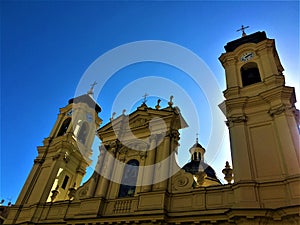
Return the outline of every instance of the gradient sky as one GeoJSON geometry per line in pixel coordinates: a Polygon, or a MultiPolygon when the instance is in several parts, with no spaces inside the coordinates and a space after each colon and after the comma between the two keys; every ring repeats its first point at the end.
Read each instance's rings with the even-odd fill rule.
{"type": "MultiPolygon", "coordinates": [[[[285,71],[287,85],[296,87],[297,98],[299,99],[299,1],[239,1],[129,2],[37,1],[1,1],[1,162],[0,199],[15,202],[37,155],[36,146],[41,145],[44,138],[48,136],[55,122],[60,108],[65,106],[68,100],[74,96],[80,80],[87,69],[96,59],[106,52],[121,45],[135,41],[150,40],[160,40],[175,43],[192,51],[200,57],[211,71],[219,85],[218,94],[226,88],[224,72],[218,58],[224,51],[223,46],[228,42],[238,38],[242,35],[236,31],[242,24],[251,26],[246,32],[266,31],[268,37],[275,39],[278,53],[285,71]]],[[[179,162],[181,166],[189,160],[188,148],[194,143],[196,130],[200,128],[199,140],[206,148],[212,138],[224,140],[220,149],[207,149],[211,154],[206,159],[222,178],[220,171],[224,166],[226,160],[230,160],[228,137],[227,133],[220,137],[211,137],[212,115],[206,94],[183,72],[171,66],[159,63],[148,62],[131,65],[117,72],[104,86],[97,99],[103,110],[99,115],[104,121],[103,125],[108,121],[113,109],[113,102],[126,85],[141,78],[156,76],[171,80],[189,95],[199,115],[199,126],[182,133],[179,154],[179,162]]],[[[126,102],[133,107],[127,108],[128,113],[141,103],[144,93],[147,92],[150,96],[147,104],[152,107],[156,104],[157,96],[151,92],[151,86],[155,88],[160,85],[153,83],[142,91],[136,89],[136,98],[126,102]]],[[[180,107],[185,118],[188,110],[181,102],[180,96],[174,95],[174,103],[180,107]]],[[[173,93],[170,89],[163,98],[161,106],[166,106],[168,95],[173,93]]],[[[121,109],[116,113],[121,115],[121,109]]],[[[93,152],[98,152],[96,146],[93,152]]],[[[90,89],[87,84],[85,90],[90,89]]]]}

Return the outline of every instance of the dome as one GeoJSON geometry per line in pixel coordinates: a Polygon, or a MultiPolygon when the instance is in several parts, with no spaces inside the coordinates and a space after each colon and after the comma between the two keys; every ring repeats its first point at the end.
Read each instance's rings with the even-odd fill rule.
{"type": "Polygon", "coordinates": [[[203,146],[198,142],[198,138],[196,138],[196,143],[191,147],[189,151],[190,151],[190,153],[197,151],[200,151],[205,152],[205,150],[203,146]]]}
{"type": "Polygon", "coordinates": [[[193,160],[184,165],[182,169],[186,170],[185,171],[194,175],[198,172],[200,171],[204,171],[207,175],[207,177],[211,178],[216,179],[218,180],[216,176],[216,174],[213,168],[204,162],[202,161],[200,161],[193,160]]]}

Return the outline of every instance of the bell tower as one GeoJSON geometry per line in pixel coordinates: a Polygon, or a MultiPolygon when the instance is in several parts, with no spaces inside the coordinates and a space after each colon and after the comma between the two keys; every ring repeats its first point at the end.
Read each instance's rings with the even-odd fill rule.
{"type": "Polygon", "coordinates": [[[61,108],[58,117],[49,137],[45,138],[43,145],[38,147],[38,155],[34,161],[32,169],[20,194],[16,204],[22,207],[27,204],[43,203],[69,199],[68,196],[70,188],[77,188],[80,184],[86,169],[91,163],[89,158],[93,152],[91,148],[94,138],[95,132],[102,122],[98,115],[101,110],[100,106],[95,102],[92,96],[92,92],[81,96],[70,99],[65,107],[61,108]]]}
{"type": "Polygon", "coordinates": [[[230,133],[231,149],[234,171],[234,179],[235,183],[244,181],[267,182],[277,181],[286,182],[291,185],[287,191],[294,191],[295,185],[299,185],[300,170],[299,167],[299,112],[295,107],[296,98],[294,88],[286,86],[282,66],[275,45],[275,40],[267,38],[265,32],[257,32],[243,37],[228,43],[225,47],[226,53],[222,54],[219,59],[225,69],[227,88],[224,92],[225,100],[220,106],[227,118],[227,124],[230,133]]]}

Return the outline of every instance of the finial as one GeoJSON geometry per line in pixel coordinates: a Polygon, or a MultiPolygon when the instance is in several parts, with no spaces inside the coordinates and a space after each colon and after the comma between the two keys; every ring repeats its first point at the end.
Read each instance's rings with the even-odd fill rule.
{"type": "Polygon", "coordinates": [[[89,91],[88,90],[87,94],[92,95],[94,94],[94,88],[97,84],[97,83],[95,80],[94,83],[90,85],[91,87],[89,91]]]}
{"type": "Polygon", "coordinates": [[[222,171],[222,172],[225,176],[224,178],[228,183],[229,184],[232,182],[233,178],[233,170],[230,166],[229,162],[227,160],[225,166],[225,167],[222,171]]]}
{"type": "Polygon", "coordinates": [[[158,99],[157,101],[157,105],[155,107],[158,111],[160,109],[160,105],[159,105],[161,101],[161,99],[158,99]]]}
{"type": "Polygon", "coordinates": [[[245,29],[249,28],[249,26],[244,27],[243,24],[240,29],[237,30],[237,32],[242,31],[242,37],[245,37],[246,36],[245,29]]]}
{"type": "Polygon", "coordinates": [[[143,100],[144,105],[145,104],[147,100],[147,96],[150,96],[146,93],[141,97],[145,98],[143,100]]]}
{"type": "Polygon", "coordinates": [[[171,108],[173,104],[173,100],[174,96],[172,95],[171,94],[170,99],[168,103],[168,104],[171,108]]]}
{"type": "Polygon", "coordinates": [[[123,109],[122,111],[122,115],[125,115],[126,109],[123,109]]]}
{"type": "Polygon", "coordinates": [[[68,194],[69,200],[73,200],[75,198],[76,190],[76,181],[73,185],[73,187],[69,188],[69,193],[68,194]]]}
{"type": "Polygon", "coordinates": [[[196,143],[198,143],[198,139],[199,133],[196,133],[196,143]]]}
{"type": "Polygon", "coordinates": [[[59,193],[59,189],[58,191],[59,187],[59,185],[57,185],[55,189],[51,191],[52,193],[51,197],[49,198],[51,198],[51,202],[53,202],[59,193]]]}

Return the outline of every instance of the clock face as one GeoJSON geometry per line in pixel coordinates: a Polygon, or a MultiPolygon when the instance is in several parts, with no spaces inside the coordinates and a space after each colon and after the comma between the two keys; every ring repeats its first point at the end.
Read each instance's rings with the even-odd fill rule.
{"type": "Polygon", "coordinates": [[[91,122],[93,119],[93,117],[91,113],[87,113],[86,116],[88,122],[91,122]]]}
{"type": "Polygon", "coordinates": [[[72,115],[74,110],[72,109],[67,112],[67,116],[71,116],[72,115]]]}
{"type": "Polygon", "coordinates": [[[254,57],[254,53],[252,52],[245,52],[247,53],[243,53],[240,59],[242,62],[245,62],[253,58],[254,57]]]}

